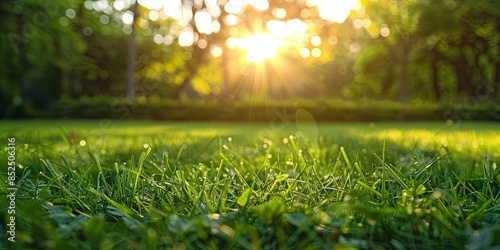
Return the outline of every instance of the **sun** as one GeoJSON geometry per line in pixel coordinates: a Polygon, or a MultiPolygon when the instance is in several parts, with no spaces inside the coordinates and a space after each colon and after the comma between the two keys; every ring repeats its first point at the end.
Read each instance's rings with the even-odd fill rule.
{"type": "MultiPolygon", "coordinates": [[[[307,30],[309,29],[308,24],[299,19],[294,19],[285,21],[272,19],[266,22],[266,27],[269,33],[259,33],[251,34],[243,38],[230,37],[227,41],[228,47],[232,49],[237,47],[246,50],[246,57],[249,62],[260,64],[266,60],[275,58],[278,50],[287,46],[300,47],[304,45],[304,39],[308,39],[307,30]]],[[[359,0],[307,0],[309,5],[318,7],[321,18],[334,22],[343,23],[348,17],[352,10],[359,8],[359,0]]]]}
{"type": "Polygon", "coordinates": [[[359,0],[308,0],[309,3],[317,6],[320,15],[322,19],[328,20],[333,22],[342,23],[347,19],[351,11],[359,7],[359,0]]]}
{"type": "Polygon", "coordinates": [[[266,33],[255,33],[257,34],[250,35],[237,41],[239,47],[247,51],[246,56],[247,60],[254,63],[258,64],[262,63],[265,59],[271,59],[275,57],[278,49],[284,46],[284,41],[270,34],[266,33]]]}

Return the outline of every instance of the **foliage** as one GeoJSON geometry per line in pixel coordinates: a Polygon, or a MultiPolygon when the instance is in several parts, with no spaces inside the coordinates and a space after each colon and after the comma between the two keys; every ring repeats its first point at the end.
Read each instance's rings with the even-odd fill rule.
{"type": "MultiPolygon", "coordinates": [[[[494,121],[500,120],[500,111],[497,102],[444,103],[438,104],[419,102],[415,101],[408,105],[389,101],[361,100],[356,102],[342,100],[328,99],[306,100],[308,99],[295,100],[292,104],[290,101],[254,102],[250,100],[235,102],[224,102],[209,100],[200,100],[196,101],[188,100],[182,102],[175,100],[163,99],[156,96],[147,97],[139,96],[136,102],[119,98],[99,97],[73,99],[65,99],[58,102],[51,111],[40,118],[109,118],[122,120],[127,119],[186,120],[201,121],[205,120],[222,121],[273,121],[278,113],[289,117],[294,115],[297,110],[303,109],[312,114],[317,121],[383,121],[406,120],[471,120],[494,121]]],[[[37,113],[20,111],[19,117],[28,116],[37,116],[37,113]]]]}
{"type": "Polygon", "coordinates": [[[49,101],[56,100],[65,94],[70,89],[70,83],[76,79],[84,78],[85,72],[94,68],[84,56],[87,46],[78,32],[75,31],[64,14],[65,10],[71,7],[69,3],[57,3],[29,0],[27,1],[7,1],[0,4],[1,19],[3,26],[0,36],[0,54],[3,60],[7,62],[0,70],[0,91],[2,107],[7,107],[5,111],[8,115],[9,110],[19,105],[24,101],[41,110],[45,110],[49,101]]]}
{"type": "MultiPolygon", "coordinates": [[[[41,123],[38,136],[30,133],[31,125],[25,122],[0,123],[1,129],[17,139],[18,179],[17,243],[13,244],[3,240],[2,247],[10,248],[76,249],[87,248],[113,249],[127,247],[133,249],[251,249],[342,248],[359,249],[390,248],[398,249],[467,248],[481,249],[498,246],[497,238],[499,221],[500,173],[497,168],[499,135],[494,124],[464,124],[460,127],[443,124],[399,124],[400,129],[395,129],[395,124],[360,125],[308,124],[269,127],[264,124],[244,124],[134,123],[111,122],[106,126],[90,122],[66,122],[58,129],[51,126],[51,122],[41,123]],[[480,142],[476,146],[462,140],[480,142]]],[[[2,206],[1,227],[5,225],[6,206],[2,206]]]]}
{"type": "Polygon", "coordinates": [[[138,96],[157,95],[161,98],[239,100],[249,95],[262,96],[269,99],[321,98],[378,99],[407,102],[422,100],[428,102],[465,100],[498,101],[500,80],[498,2],[494,0],[467,1],[451,0],[429,1],[361,0],[342,23],[333,22],[317,4],[331,1],[260,1],[239,6],[239,1],[185,1],[165,9],[148,8],[149,1],[139,1],[134,36],[130,37],[132,25],[125,21],[134,2],[112,1],[103,2],[78,0],[45,2],[34,0],[20,0],[0,3],[1,20],[4,28],[0,32],[0,57],[10,62],[0,69],[1,111],[3,117],[12,117],[17,107],[30,106],[44,113],[57,101],[68,96],[75,98],[104,95],[124,97],[125,91],[127,43],[132,40],[138,48],[135,63],[135,86],[138,96]],[[270,33],[274,30],[287,45],[276,51],[276,58],[257,65],[244,58],[249,52],[239,46],[229,46],[231,39],[243,39],[251,34],[270,33]],[[302,29],[302,33],[288,36],[278,33],[291,27],[302,29]],[[204,16],[214,25],[209,29],[203,29],[199,18],[204,16]],[[194,37],[187,43],[181,42],[180,35],[189,33],[194,37]],[[297,25],[288,27],[286,23],[297,25]]]}
{"type": "Polygon", "coordinates": [[[359,60],[355,66],[356,71],[360,76],[353,84],[357,94],[368,96],[395,96],[395,91],[390,92],[395,86],[400,99],[405,96],[405,100],[427,96],[425,100],[453,100],[458,98],[479,98],[483,100],[498,100],[498,83],[500,79],[498,74],[493,72],[498,71],[499,64],[498,57],[498,17],[494,17],[498,12],[492,10],[493,6],[499,4],[487,0],[474,2],[464,1],[400,1],[385,0],[376,2],[370,1],[364,1],[367,13],[381,31],[381,36],[388,36],[384,39],[377,39],[367,44],[367,50],[360,55],[365,60],[359,60]],[[365,83],[373,87],[376,91],[359,91],[365,83]],[[386,31],[386,35],[382,34],[382,29],[386,31]]]}

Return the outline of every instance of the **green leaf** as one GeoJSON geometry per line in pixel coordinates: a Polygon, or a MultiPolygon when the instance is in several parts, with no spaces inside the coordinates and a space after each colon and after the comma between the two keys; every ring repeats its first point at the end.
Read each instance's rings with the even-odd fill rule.
{"type": "Polygon", "coordinates": [[[487,209],[494,200],[492,199],[490,199],[485,202],[476,210],[469,215],[466,219],[467,221],[471,222],[473,218],[477,217],[479,214],[483,213],[485,209],[487,209]]]}
{"type": "Polygon", "coordinates": [[[495,226],[491,227],[487,227],[480,230],[479,230],[478,234],[470,244],[470,248],[468,248],[472,250],[487,249],[498,249],[499,246],[500,248],[500,226],[495,226]]]}
{"type": "Polygon", "coordinates": [[[83,225],[83,230],[86,236],[90,242],[96,245],[100,240],[100,236],[103,231],[104,224],[105,222],[103,217],[101,216],[96,216],[89,219],[86,224],[83,225]]]}
{"type": "Polygon", "coordinates": [[[289,176],[287,175],[289,174],[281,174],[279,175],[278,175],[274,182],[275,184],[283,181],[287,180],[289,176]]]}
{"type": "Polygon", "coordinates": [[[245,207],[248,202],[250,199],[252,194],[256,192],[252,191],[254,190],[250,188],[246,190],[245,190],[239,198],[238,197],[237,204],[241,207],[245,207]]]}
{"type": "Polygon", "coordinates": [[[289,223],[297,227],[297,228],[304,229],[310,226],[308,221],[308,217],[302,213],[288,213],[284,215],[286,216],[285,217],[289,223]]]}
{"type": "Polygon", "coordinates": [[[110,198],[104,194],[99,192],[93,188],[91,186],[88,190],[97,196],[101,197],[108,201],[111,205],[112,206],[107,206],[108,208],[113,207],[123,215],[129,215],[133,214],[133,211],[128,207],[110,198]]]}
{"type": "Polygon", "coordinates": [[[277,183],[287,180],[288,176],[287,174],[280,174],[280,176],[279,174],[273,183],[270,189],[270,190],[274,190],[275,187],[277,183]]]}
{"type": "MultiPolygon", "coordinates": [[[[367,184],[360,181],[357,181],[357,183],[372,193],[373,193],[378,196],[378,197],[383,198],[383,197],[382,193],[381,193],[373,188],[367,184]]],[[[424,190],[425,192],[425,187],[424,190]]]]}
{"type": "Polygon", "coordinates": [[[277,218],[283,215],[286,211],[286,206],[282,200],[280,199],[274,199],[253,209],[253,212],[270,223],[274,220],[273,219],[277,218]]]}

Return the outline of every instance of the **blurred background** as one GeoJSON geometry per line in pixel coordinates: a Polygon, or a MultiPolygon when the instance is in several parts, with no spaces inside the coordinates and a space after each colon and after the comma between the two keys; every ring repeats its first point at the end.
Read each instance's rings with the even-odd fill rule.
{"type": "Polygon", "coordinates": [[[53,0],[18,0],[0,2],[0,55],[3,63],[0,69],[0,116],[4,119],[27,118],[109,118],[235,120],[267,120],[290,113],[299,108],[307,109],[317,120],[354,120],[415,119],[422,120],[451,119],[500,120],[500,0],[218,0],[53,0]]]}

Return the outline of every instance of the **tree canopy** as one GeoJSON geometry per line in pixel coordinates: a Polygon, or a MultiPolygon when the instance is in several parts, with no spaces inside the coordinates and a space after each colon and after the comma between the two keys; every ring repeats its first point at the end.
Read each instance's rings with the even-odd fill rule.
{"type": "Polygon", "coordinates": [[[42,108],[61,98],[102,95],[168,99],[207,99],[221,100],[262,97],[272,99],[317,98],[335,98],[356,100],[360,98],[397,100],[404,103],[414,100],[438,102],[468,98],[498,100],[500,80],[500,2],[493,0],[470,1],[466,0],[274,0],[182,0],[162,1],[144,0],[136,2],[132,0],[61,0],[48,2],[35,0],[19,0],[0,2],[0,19],[3,27],[0,31],[0,54],[5,63],[0,69],[1,104],[5,111],[24,102],[42,108]]]}

